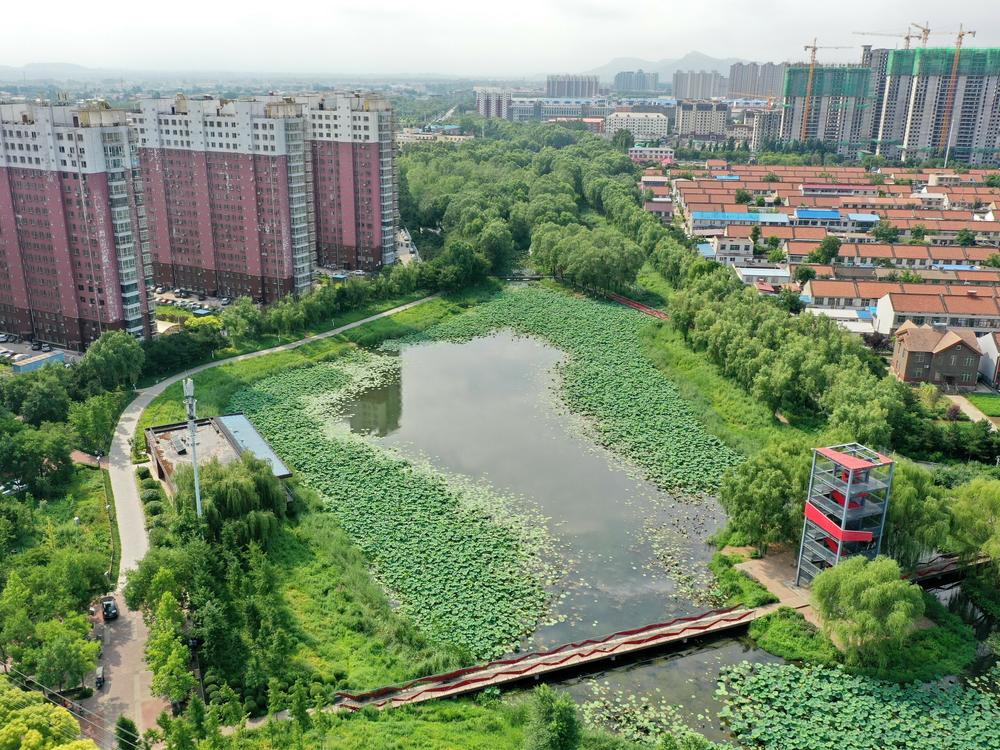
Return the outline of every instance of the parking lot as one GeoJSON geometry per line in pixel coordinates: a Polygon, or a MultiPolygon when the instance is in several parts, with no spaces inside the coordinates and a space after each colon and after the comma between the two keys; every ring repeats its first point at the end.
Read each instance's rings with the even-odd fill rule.
{"type": "MultiPolygon", "coordinates": [[[[12,342],[0,340],[0,356],[6,364],[10,364],[14,355],[23,354],[31,355],[41,353],[42,349],[33,349],[33,343],[29,341],[12,342]],[[4,350],[13,354],[4,356],[4,350]]],[[[64,350],[64,361],[68,363],[74,362],[79,358],[80,354],[69,350],[64,350]]],[[[50,350],[54,350],[59,349],[59,347],[50,346],[50,350]]],[[[6,338],[6,334],[0,334],[0,339],[6,338]]]]}
{"type": "Polygon", "coordinates": [[[167,289],[159,286],[154,289],[152,296],[155,305],[167,305],[187,310],[206,309],[212,311],[217,311],[231,302],[231,298],[225,297],[218,298],[179,289],[167,289]]]}

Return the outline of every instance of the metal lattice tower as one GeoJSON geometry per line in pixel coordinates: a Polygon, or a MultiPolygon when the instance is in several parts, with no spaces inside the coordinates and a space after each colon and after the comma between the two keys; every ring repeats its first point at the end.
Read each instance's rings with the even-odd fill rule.
{"type": "Polygon", "coordinates": [[[814,450],[795,585],[807,585],[823,570],[850,556],[861,555],[871,559],[879,555],[891,489],[894,465],[892,460],[857,443],[851,443],[814,450]]]}

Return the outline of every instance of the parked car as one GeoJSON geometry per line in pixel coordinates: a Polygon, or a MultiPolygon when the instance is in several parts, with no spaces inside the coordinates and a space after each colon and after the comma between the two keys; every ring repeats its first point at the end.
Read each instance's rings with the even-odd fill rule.
{"type": "Polygon", "coordinates": [[[104,666],[97,666],[95,673],[95,687],[99,690],[103,687],[105,683],[104,670],[104,666]]]}
{"type": "Polygon", "coordinates": [[[47,353],[52,351],[52,346],[46,343],[41,346],[41,350],[42,352],[47,353]]]}
{"type": "Polygon", "coordinates": [[[164,293],[165,289],[163,286],[156,286],[154,290],[155,294],[160,294],[164,293]]]}
{"type": "Polygon", "coordinates": [[[34,341],[30,347],[32,351],[40,351],[42,347],[42,342],[38,341],[34,341]]]}
{"type": "Polygon", "coordinates": [[[205,301],[207,298],[205,294],[198,294],[196,298],[200,301],[205,301]]]}
{"type": "Polygon", "coordinates": [[[225,306],[230,304],[232,300],[228,297],[222,297],[219,301],[222,306],[225,306]]]}
{"type": "Polygon", "coordinates": [[[100,600],[102,609],[102,616],[105,621],[113,620],[118,618],[119,612],[115,598],[109,595],[104,597],[100,600]]]}
{"type": "Polygon", "coordinates": [[[0,343],[6,343],[8,340],[8,335],[6,334],[0,334],[0,343]]]}

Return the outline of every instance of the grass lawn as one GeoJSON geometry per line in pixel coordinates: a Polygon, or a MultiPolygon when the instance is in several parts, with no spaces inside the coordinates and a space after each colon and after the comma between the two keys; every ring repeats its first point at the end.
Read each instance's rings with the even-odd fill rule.
{"type": "Polygon", "coordinates": [[[976,394],[967,395],[968,400],[981,411],[989,417],[1000,417],[1000,395],[988,394],[976,394]]]}
{"type": "MultiPolygon", "coordinates": [[[[392,316],[378,320],[340,335],[302,346],[290,351],[279,352],[209,369],[194,376],[197,392],[199,417],[212,416],[225,413],[233,394],[250,384],[266,377],[278,370],[294,369],[337,357],[353,345],[373,346],[386,339],[400,337],[423,330],[493,295],[497,287],[489,285],[455,295],[442,296],[392,316]]],[[[181,382],[171,385],[147,407],[140,421],[139,430],[152,425],[182,421],[185,417],[181,382]]],[[[393,301],[359,309],[338,319],[335,325],[340,326],[414,300],[397,299],[393,301]]],[[[309,334],[293,337],[284,337],[247,350],[254,351],[297,340],[309,334]]],[[[230,357],[246,352],[225,350],[230,357]]],[[[422,295],[413,295],[418,300],[422,295]]]]}
{"type": "MultiPolygon", "coordinates": [[[[427,292],[415,292],[408,295],[403,295],[386,300],[373,302],[351,311],[345,312],[333,318],[328,319],[307,330],[291,334],[268,334],[252,340],[243,342],[238,346],[232,346],[215,351],[210,361],[224,360],[242,354],[263,350],[311,336],[351,323],[427,296],[427,292]]],[[[139,387],[147,387],[173,374],[175,371],[158,373],[157,377],[144,379],[140,382],[139,387]]],[[[200,362],[192,362],[187,367],[203,364],[200,362]]]]}

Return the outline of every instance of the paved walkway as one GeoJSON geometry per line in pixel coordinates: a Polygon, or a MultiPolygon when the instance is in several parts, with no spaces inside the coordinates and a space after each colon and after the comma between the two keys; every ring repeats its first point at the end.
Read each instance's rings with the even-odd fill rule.
{"type": "Polygon", "coordinates": [[[985,421],[989,424],[991,431],[997,431],[999,426],[988,416],[969,401],[966,397],[955,394],[945,394],[947,398],[955,404],[974,422],[981,421],[985,421]]]}
{"type": "Polygon", "coordinates": [[[136,467],[131,460],[132,440],[143,412],[151,402],[172,384],[205,370],[219,366],[296,348],[309,343],[332,337],[382,318],[397,314],[437,297],[433,295],[295,342],[204,364],[169,377],[152,386],[141,390],[120,416],[106,460],[113,492],[121,546],[120,574],[116,589],[121,614],[119,620],[109,628],[109,637],[101,663],[105,666],[107,686],[83,703],[87,708],[103,715],[112,723],[123,713],[128,715],[138,724],[141,731],[155,726],[156,717],[167,707],[165,702],[151,694],[150,687],[152,676],[145,664],[143,656],[147,637],[147,630],[140,614],[128,609],[121,594],[128,572],[136,567],[149,550],[143,509],[134,473],[136,467]]]}
{"type": "Polygon", "coordinates": [[[810,604],[809,589],[795,587],[796,557],[790,551],[782,551],[757,559],[749,559],[734,566],[758,582],[779,599],[779,606],[787,606],[797,610],[814,626],[821,627],[818,616],[810,604]]]}

